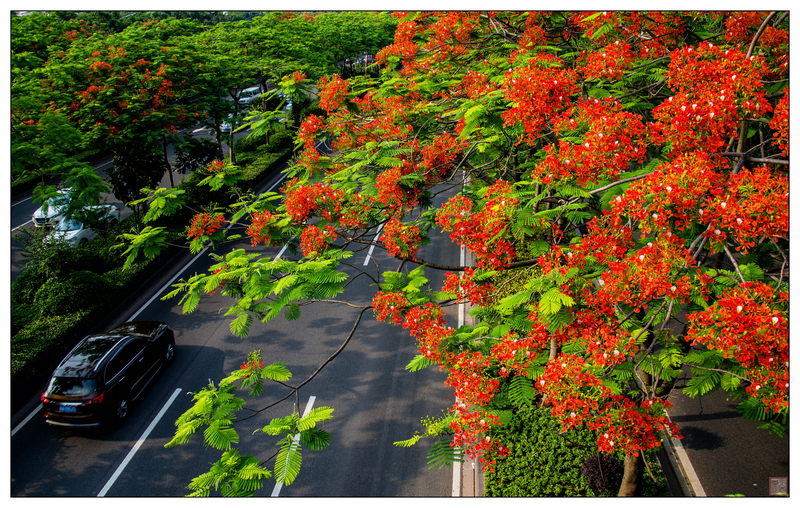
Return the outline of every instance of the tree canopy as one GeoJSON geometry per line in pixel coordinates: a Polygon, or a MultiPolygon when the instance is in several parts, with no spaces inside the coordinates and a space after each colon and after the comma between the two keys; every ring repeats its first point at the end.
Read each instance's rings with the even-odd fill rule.
{"type": "MultiPolygon", "coordinates": [[[[431,450],[447,463],[458,454],[504,456],[503,422],[515,407],[536,403],[549,407],[565,431],[580,427],[594,431],[600,452],[625,452],[627,473],[619,494],[632,495],[643,452],[658,446],[666,434],[680,439],[680,430],[665,412],[671,383],[687,365],[693,376],[684,393],[700,397],[720,388],[741,400],[740,411],[774,432],[783,432],[788,416],[788,284],[789,262],[788,181],[788,12],[454,12],[398,12],[394,41],[376,55],[383,69],[380,79],[328,77],[300,64],[291,76],[294,83],[315,79],[323,115],[309,115],[298,130],[298,156],[280,195],[270,193],[235,204],[231,216],[254,244],[281,245],[299,238],[301,261],[274,259],[241,249],[225,254],[211,269],[177,285],[173,293],[190,313],[202,296],[220,289],[230,296],[231,331],[245,336],[255,319],[297,318],[302,303],[345,299],[352,268],[344,264],[354,249],[375,245],[402,261],[397,271],[382,273],[371,305],[361,306],[353,333],[365,312],[407,329],[419,352],[409,370],[438,364],[457,398],[447,414],[410,441],[433,435],[446,436],[451,446],[431,450]],[[420,255],[420,247],[439,231],[471,252],[475,264],[452,265],[420,255]],[[443,318],[459,301],[469,304],[475,322],[451,329],[443,318]],[[444,287],[429,287],[428,272],[447,271],[444,287]],[[318,139],[330,138],[336,151],[328,157],[317,150],[318,139]],[[449,196],[442,206],[433,205],[436,196],[449,196]]],[[[248,389],[266,379],[281,379],[276,365],[262,367],[254,356],[233,376],[196,394],[196,406],[180,421],[174,445],[207,425],[206,442],[226,453],[195,488],[205,494],[215,478],[236,491],[247,471],[254,480],[238,492],[251,493],[270,472],[252,470],[255,459],[238,455],[231,415],[244,403],[232,395],[235,382],[248,389]]],[[[258,66],[290,76],[291,56],[273,66],[270,55],[290,50],[296,39],[276,36],[266,21],[279,16],[251,19],[254,37],[243,41],[243,53],[260,48],[258,66]]],[[[269,432],[285,435],[275,472],[278,480],[294,480],[300,465],[289,437],[310,430],[295,415],[269,425],[269,432]]],[[[225,217],[196,217],[190,232],[195,249],[209,241],[216,245],[239,233],[221,228],[225,217]]],[[[217,162],[205,183],[217,187],[236,184],[237,167],[217,162]]],[[[303,445],[320,450],[326,437],[305,435],[303,445]]]]}

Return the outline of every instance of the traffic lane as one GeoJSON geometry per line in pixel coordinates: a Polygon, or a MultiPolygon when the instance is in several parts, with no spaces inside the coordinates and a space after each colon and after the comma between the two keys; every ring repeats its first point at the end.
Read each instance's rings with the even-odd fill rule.
{"type": "MultiPolygon", "coordinates": [[[[306,451],[298,483],[283,487],[282,495],[447,495],[451,470],[427,471],[425,446],[409,450],[393,447],[392,442],[408,438],[421,428],[420,417],[440,414],[441,409],[450,405],[441,374],[434,370],[413,374],[405,372],[404,367],[416,353],[413,341],[404,330],[375,322],[368,314],[350,345],[309,384],[300,391],[301,412],[310,395],[316,395],[316,406],[327,405],[334,408],[334,419],[322,427],[333,434],[329,448],[322,452],[306,451]]],[[[187,391],[192,391],[237,369],[250,350],[261,349],[265,363],[283,361],[294,375],[292,381],[296,383],[304,379],[337,350],[352,327],[357,311],[334,304],[318,303],[311,307],[304,307],[300,319],[291,323],[280,317],[266,323],[255,322],[248,337],[240,339],[229,333],[220,333],[217,347],[224,352],[225,366],[216,378],[206,368],[200,368],[187,391]]],[[[166,451],[149,440],[107,495],[131,496],[142,495],[135,487],[143,480],[157,482],[165,495],[180,495],[193,477],[207,470],[207,464],[218,458],[221,452],[210,453],[201,445],[201,436],[195,436],[190,443],[166,451]],[[176,471],[174,457],[179,457],[182,464],[203,464],[203,468],[176,471]]],[[[243,453],[253,452],[262,460],[274,453],[277,438],[251,432],[264,426],[273,418],[290,414],[296,401],[295,397],[249,421],[239,430],[243,453]]],[[[262,396],[248,401],[247,407],[261,407],[287,394],[287,389],[269,382],[262,396]]],[[[353,281],[352,292],[360,294],[361,303],[368,302],[371,290],[369,278],[353,281]]],[[[211,312],[226,304],[212,297],[207,300],[211,312]]],[[[153,320],[152,306],[141,315],[153,320]]],[[[270,495],[271,487],[265,487],[258,495],[270,495]]],[[[196,323],[198,329],[206,328],[204,324],[196,323]]]]}
{"type": "MultiPolygon", "coordinates": [[[[96,496],[176,388],[191,384],[196,388],[202,387],[209,380],[222,378],[224,353],[213,345],[220,335],[229,334],[229,320],[217,312],[223,302],[218,295],[200,303],[197,314],[183,315],[176,299],[164,301],[156,300],[134,319],[164,320],[174,329],[176,337],[176,360],[158,375],[132,409],[128,420],[119,427],[109,431],[86,429],[69,429],[50,427],[45,423],[39,407],[35,416],[12,437],[12,494],[16,496],[39,496],[52,494],[70,496],[96,496]],[[198,373],[199,378],[189,378],[190,383],[183,379],[188,373],[198,373]]],[[[172,424],[188,406],[182,407],[177,403],[172,405],[149,439],[161,447],[172,437],[157,440],[175,430],[172,424]]],[[[193,264],[186,268],[181,276],[187,277],[199,270],[204,271],[215,262],[205,253],[193,264]]],[[[162,296],[173,289],[169,287],[162,290],[162,296]]]]}
{"type": "Polygon", "coordinates": [[[738,401],[728,401],[725,392],[718,391],[703,397],[691,398],[674,388],[668,400],[673,404],[668,413],[678,426],[684,438],[681,442],[707,496],[724,496],[734,494],[742,494],[746,496],[769,496],[769,478],[789,478],[789,434],[782,438],[757,428],[759,423],[741,418],[736,408],[738,401]]]}
{"type": "MultiPolygon", "coordinates": [[[[427,453],[433,438],[427,439],[410,448],[396,447],[392,443],[408,439],[423,429],[421,419],[426,416],[439,417],[454,403],[452,390],[444,386],[445,375],[433,366],[413,374],[404,369],[418,352],[414,340],[403,327],[378,322],[370,315],[354,339],[359,347],[356,355],[349,349],[336,360],[336,364],[320,375],[317,399],[335,398],[340,415],[325,426],[333,435],[327,453],[314,454],[303,462],[311,480],[284,488],[282,496],[449,496],[452,482],[452,468],[430,469],[427,463],[427,453]],[[382,356],[378,369],[362,369],[371,359],[382,356]]],[[[458,265],[460,252],[447,236],[433,232],[431,244],[422,247],[419,252],[420,259],[435,259],[443,264],[458,265]]],[[[398,262],[380,249],[372,255],[371,266],[380,266],[380,271],[396,270],[398,262]]],[[[439,270],[425,269],[431,288],[435,290],[442,286],[445,274],[439,270]]],[[[374,294],[375,288],[367,278],[357,282],[368,295],[374,294]]],[[[458,325],[454,306],[447,314],[446,321],[451,327],[458,325]]],[[[351,259],[359,267],[363,256],[351,259]]],[[[413,270],[416,263],[406,263],[406,270],[413,270]]]]}

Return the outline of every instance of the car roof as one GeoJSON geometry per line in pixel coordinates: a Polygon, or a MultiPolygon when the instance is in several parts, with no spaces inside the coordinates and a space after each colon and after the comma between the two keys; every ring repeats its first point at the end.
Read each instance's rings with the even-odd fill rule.
{"type": "Polygon", "coordinates": [[[90,377],[97,367],[105,357],[114,347],[118,343],[127,337],[126,335],[114,334],[99,334],[89,336],[79,343],[59,365],[54,374],[57,377],[77,377],[81,378],[90,377]]]}
{"type": "Polygon", "coordinates": [[[162,326],[167,326],[163,323],[155,321],[135,321],[123,324],[104,334],[97,334],[88,336],[75,347],[59,365],[54,374],[57,377],[90,377],[110,351],[114,349],[117,344],[132,336],[143,337],[153,337],[162,326]]]}
{"type": "Polygon", "coordinates": [[[165,323],[157,321],[132,321],[120,325],[109,331],[109,334],[117,334],[143,336],[152,338],[165,323]]]}

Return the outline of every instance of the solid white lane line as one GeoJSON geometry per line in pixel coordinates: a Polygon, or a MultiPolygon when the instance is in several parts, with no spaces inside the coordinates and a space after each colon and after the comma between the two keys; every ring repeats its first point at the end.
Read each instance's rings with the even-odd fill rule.
{"type": "MultiPolygon", "coordinates": [[[[368,266],[369,262],[370,259],[373,254],[373,253],[375,246],[371,245],[365,260],[363,264],[363,266],[368,266]]],[[[380,232],[384,223],[381,223],[376,231],[374,239],[374,241],[378,241],[380,237],[380,232]]]]}
{"type": "MultiPolygon", "coordinates": [[[[312,409],[316,396],[311,396],[308,401],[303,414],[302,417],[306,417],[312,409]]],[[[276,484],[273,490],[271,497],[277,497],[280,493],[283,483],[281,482],[276,484]]],[[[294,441],[296,444],[299,440],[299,434],[294,436],[294,441]]]]}
{"type": "Polygon", "coordinates": [[[288,245],[286,243],[278,254],[274,259],[276,261],[281,258],[281,257],[285,252],[287,249],[288,245]]]}
{"type": "Polygon", "coordinates": [[[34,221],[30,220],[12,229],[12,232],[17,230],[28,224],[32,223],[34,221]]]}
{"type": "Polygon", "coordinates": [[[160,420],[174,401],[177,396],[182,390],[181,388],[176,388],[172,395],[155,418],[150,424],[141,437],[133,447],[103,488],[97,496],[98,497],[104,497],[108,491],[115,482],[125,468],[160,420]]]}
{"type": "Polygon", "coordinates": [[[42,404],[38,404],[34,410],[19,424],[13,429],[11,435],[14,436],[18,430],[19,430],[33,418],[39,411],[42,407],[42,404]]]}

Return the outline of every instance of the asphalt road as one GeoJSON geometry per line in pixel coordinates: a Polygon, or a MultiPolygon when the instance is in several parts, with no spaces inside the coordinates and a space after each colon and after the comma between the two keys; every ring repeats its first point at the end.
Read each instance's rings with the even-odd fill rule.
{"type": "Polygon", "coordinates": [[[728,400],[724,392],[719,391],[700,398],[690,398],[683,394],[679,387],[685,383],[679,380],[678,385],[670,394],[669,401],[675,406],[669,409],[670,417],[675,421],[684,437],[681,442],[705,496],[717,497],[741,494],[746,496],[761,497],[770,495],[770,478],[789,478],[790,437],[788,433],[782,438],[757,428],[759,423],[740,418],[737,409],[737,401],[728,400]]]}
{"type": "MultiPolygon", "coordinates": [[[[165,449],[174,432],[173,422],[191,405],[190,393],[237,370],[249,351],[261,348],[265,362],[284,361],[295,382],[306,378],[338,348],[353,325],[356,312],[347,306],[320,303],[304,308],[300,319],[291,323],[280,317],[267,323],[256,322],[247,338],[236,338],[229,330],[230,319],[219,312],[228,298],[218,294],[204,298],[194,313],[184,316],[176,299],[151,301],[135,318],[166,321],[176,331],[176,361],[155,380],[123,426],[107,432],[73,430],[47,427],[39,411],[20,428],[18,422],[38,405],[35,400],[13,420],[12,428],[18,428],[11,438],[11,496],[115,496],[138,497],[184,496],[190,479],[208,470],[209,464],[219,458],[220,452],[205,448],[197,435],[187,444],[165,449]]],[[[376,322],[369,312],[348,347],[300,392],[301,411],[313,395],[314,405],[334,407],[334,418],[322,427],[333,435],[325,452],[305,452],[298,482],[281,488],[280,496],[449,496],[452,470],[429,470],[426,464],[427,447],[399,448],[391,443],[411,437],[425,415],[436,416],[452,403],[452,391],[443,386],[444,375],[433,368],[410,374],[403,369],[416,353],[412,338],[402,328],[376,322]]],[[[276,452],[276,438],[252,431],[293,410],[293,398],[247,422],[239,431],[243,453],[252,453],[263,460],[276,452]]],[[[447,263],[457,263],[458,250],[442,237],[425,247],[421,254],[435,256],[447,263]]],[[[366,305],[374,291],[371,280],[361,276],[348,287],[349,300],[366,305]]],[[[287,389],[274,385],[246,406],[256,408],[284,395],[287,389]]],[[[184,270],[181,279],[206,270],[212,263],[207,254],[201,254],[184,270]]],[[[398,263],[378,251],[370,261],[373,271],[395,269],[398,263]]],[[[368,253],[361,251],[352,257],[352,264],[362,265],[368,253]]],[[[441,286],[443,274],[433,274],[432,284],[441,286]]],[[[269,496],[274,492],[270,483],[258,495],[269,496]]],[[[277,255],[276,249],[260,248],[266,254],[277,255]]]]}

